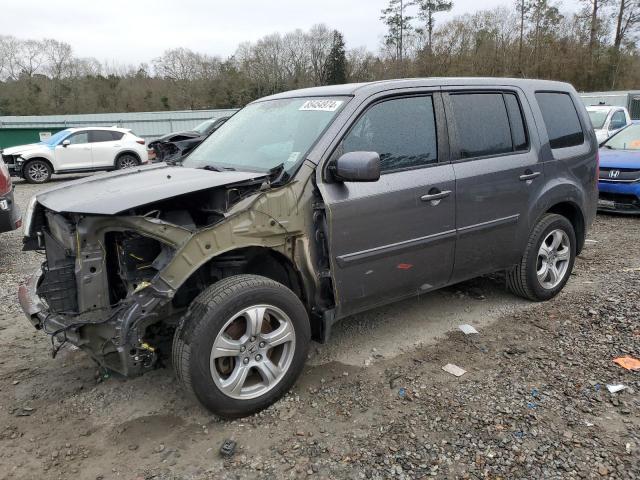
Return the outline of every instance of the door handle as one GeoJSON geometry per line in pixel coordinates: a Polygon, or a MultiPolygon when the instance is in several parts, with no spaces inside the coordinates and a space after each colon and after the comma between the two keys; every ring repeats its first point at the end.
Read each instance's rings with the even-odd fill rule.
{"type": "Polygon", "coordinates": [[[450,191],[442,191],[440,192],[434,193],[421,196],[421,200],[427,202],[431,202],[440,200],[445,198],[449,196],[452,192],[450,191]]]}
{"type": "Polygon", "coordinates": [[[118,148],[122,146],[118,144],[112,146],[118,148]]]}
{"type": "Polygon", "coordinates": [[[542,172],[532,172],[528,170],[522,175],[518,178],[522,181],[526,181],[534,179],[539,176],[542,172]]]}

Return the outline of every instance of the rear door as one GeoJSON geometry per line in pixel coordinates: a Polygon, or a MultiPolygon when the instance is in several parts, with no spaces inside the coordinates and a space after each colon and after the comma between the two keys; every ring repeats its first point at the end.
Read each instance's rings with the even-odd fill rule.
{"type": "Polygon", "coordinates": [[[92,151],[88,131],[80,131],[72,134],[64,140],[69,140],[70,144],[65,146],[61,143],[55,147],[55,156],[57,165],[56,170],[64,170],[91,169],[93,164],[92,157],[92,151]]]}
{"type": "Polygon", "coordinates": [[[122,132],[107,130],[90,130],[90,139],[92,148],[93,162],[94,167],[110,167],[114,166],[116,154],[117,154],[121,147],[121,140],[123,136],[122,132]]]}
{"type": "Polygon", "coordinates": [[[439,93],[425,91],[417,95],[372,98],[367,106],[360,109],[357,118],[332,155],[332,161],[344,153],[355,151],[374,151],[380,154],[382,173],[379,181],[368,183],[322,183],[320,187],[327,209],[331,263],[340,317],[371,307],[447,284],[451,274],[455,240],[455,184],[453,170],[449,162],[444,112],[439,93]]]}
{"type": "Polygon", "coordinates": [[[452,158],[456,181],[456,217],[457,239],[453,277],[452,282],[460,281],[485,273],[492,272],[516,263],[522,255],[521,242],[524,235],[528,235],[528,209],[531,199],[537,197],[537,192],[543,185],[543,168],[538,162],[537,145],[532,145],[528,126],[534,123],[523,94],[516,89],[470,90],[450,89],[444,96],[451,137],[452,158]]]}

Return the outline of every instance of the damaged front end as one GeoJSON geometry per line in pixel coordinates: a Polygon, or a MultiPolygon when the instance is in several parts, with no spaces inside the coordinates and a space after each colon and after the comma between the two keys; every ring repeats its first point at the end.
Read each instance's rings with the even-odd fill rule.
{"type": "Polygon", "coordinates": [[[184,307],[173,302],[176,292],[158,277],[158,273],[168,264],[180,243],[190,235],[189,230],[156,218],[136,217],[105,217],[55,213],[39,207],[35,215],[40,216],[41,228],[36,235],[37,248],[44,249],[46,258],[38,272],[19,288],[19,298],[23,309],[34,326],[52,336],[54,354],[66,341],[88,352],[100,365],[127,375],[137,375],[157,362],[158,348],[167,349],[163,341],[170,332],[162,331],[173,327],[184,307]],[[151,328],[159,319],[163,319],[162,328],[151,328]]]}
{"type": "Polygon", "coordinates": [[[99,365],[127,376],[138,375],[155,366],[170,354],[173,332],[192,300],[209,285],[226,276],[248,272],[268,275],[285,283],[300,275],[301,295],[315,305],[321,288],[321,279],[316,270],[318,249],[311,242],[313,191],[308,173],[305,181],[272,188],[266,175],[240,172],[210,172],[180,167],[154,166],[137,171],[96,176],[36,196],[28,207],[25,220],[25,250],[44,250],[45,259],[40,268],[19,290],[19,301],[31,323],[51,336],[54,355],[65,342],[75,345],[88,353],[99,365]],[[295,269],[273,267],[259,255],[266,250],[287,260],[295,269]]]}

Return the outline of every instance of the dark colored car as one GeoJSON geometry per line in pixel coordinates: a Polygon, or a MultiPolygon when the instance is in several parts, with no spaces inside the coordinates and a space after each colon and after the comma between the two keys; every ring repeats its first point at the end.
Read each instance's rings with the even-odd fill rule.
{"type": "Polygon", "coordinates": [[[536,301],[552,299],[566,284],[597,210],[597,141],[584,107],[572,86],[564,83],[516,79],[410,79],[296,90],[254,101],[235,115],[177,166],[157,165],[82,179],[34,196],[25,219],[25,249],[43,249],[47,255],[41,269],[20,289],[19,300],[30,322],[58,340],[79,346],[103,366],[126,375],[142,374],[170,355],[178,379],[210,410],[224,417],[243,416],[267,407],[286,392],[302,371],[311,339],[327,341],[333,323],[347,316],[491,272],[505,272],[507,287],[517,295],[536,301]]]}
{"type": "Polygon", "coordinates": [[[635,122],[617,133],[603,143],[600,150],[599,201],[598,206],[600,210],[622,213],[640,213],[640,122],[635,122]]]}
{"type": "Polygon", "coordinates": [[[21,226],[21,216],[17,205],[14,200],[13,191],[13,187],[10,173],[8,167],[0,157],[0,233],[15,230],[21,226]]]}
{"type": "Polygon", "coordinates": [[[196,126],[193,130],[168,134],[149,143],[148,148],[154,153],[149,156],[155,162],[174,162],[185,156],[227,121],[231,117],[221,117],[208,120],[196,126]]]}

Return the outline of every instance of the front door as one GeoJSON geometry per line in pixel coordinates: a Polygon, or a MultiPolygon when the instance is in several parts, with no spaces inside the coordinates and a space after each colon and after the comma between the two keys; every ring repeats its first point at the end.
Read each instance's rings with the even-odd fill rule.
{"type": "Polygon", "coordinates": [[[87,130],[72,134],[64,140],[70,140],[70,144],[66,145],[60,144],[55,147],[55,158],[58,165],[57,170],[64,170],[87,169],[92,168],[92,153],[87,130]]]}
{"type": "Polygon", "coordinates": [[[499,270],[519,262],[522,254],[522,245],[529,233],[528,207],[543,184],[544,166],[538,163],[538,145],[531,142],[526,126],[534,124],[529,110],[524,111],[518,91],[500,91],[450,91],[444,95],[452,141],[452,154],[456,183],[456,220],[457,238],[454,270],[452,282],[464,280],[481,274],[499,270]]]}
{"type": "Polygon", "coordinates": [[[381,178],[375,183],[322,183],[320,187],[327,209],[330,254],[338,304],[338,315],[343,316],[380,304],[443,286],[449,279],[452,271],[455,240],[455,182],[453,168],[449,163],[442,103],[439,93],[424,92],[423,94],[376,100],[364,109],[356,122],[344,137],[331,157],[331,161],[344,153],[355,151],[376,151],[381,157],[381,178]]]}

